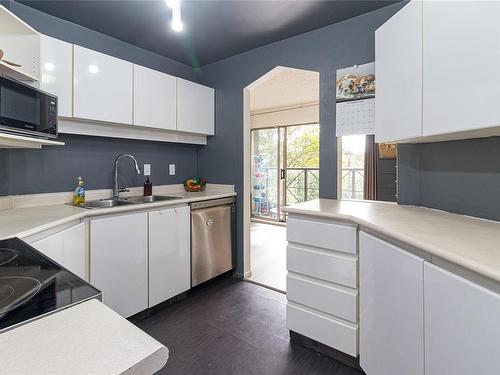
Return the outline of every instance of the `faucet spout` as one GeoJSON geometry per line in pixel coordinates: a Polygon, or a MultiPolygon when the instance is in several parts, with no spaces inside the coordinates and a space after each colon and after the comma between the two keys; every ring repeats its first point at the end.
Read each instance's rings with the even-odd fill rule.
{"type": "Polygon", "coordinates": [[[133,155],[124,153],[125,154],[120,154],[115,160],[114,166],[113,181],[113,196],[114,200],[119,198],[119,194],[121,191],[125,191],[127,189],[120,189],[119,185],[118,172],[118,163],[121,158],[127,157],[131,159],[134,163],[135,170],[137,175],[141,174],[138,163],[134,156],[133,155]]]}

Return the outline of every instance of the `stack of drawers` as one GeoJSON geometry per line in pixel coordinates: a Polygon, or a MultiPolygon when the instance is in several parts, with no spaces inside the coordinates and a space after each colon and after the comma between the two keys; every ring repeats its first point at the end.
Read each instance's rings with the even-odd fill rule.
{"type": "Polygon", "coordinates": [[[357,273],[358,265],[357,226],[319,219],[311,219],[291,214],[287,222],[287,238],[288,242],[287,253],[287,328],[302,335],[355,357],[358,355],[358,285],[357,273]]]}

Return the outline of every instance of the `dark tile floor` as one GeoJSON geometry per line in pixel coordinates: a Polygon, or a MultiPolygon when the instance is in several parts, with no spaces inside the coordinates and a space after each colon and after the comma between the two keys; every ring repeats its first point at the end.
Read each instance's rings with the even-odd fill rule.
{"type": "Polygon", "coordinates": [[[167,306],[161,307],[135,324],[168,347],[170,351],[170,358],[161,372],[169,375],[182,374],[236,374],[240,375],[295,374],[316,374],[357,375],[362,373],[341,363],[291,342],[285,324],[285,305],[286,299],[284,295],[244,281],[226,277],[189,292],[186,298],[167,306]]]}

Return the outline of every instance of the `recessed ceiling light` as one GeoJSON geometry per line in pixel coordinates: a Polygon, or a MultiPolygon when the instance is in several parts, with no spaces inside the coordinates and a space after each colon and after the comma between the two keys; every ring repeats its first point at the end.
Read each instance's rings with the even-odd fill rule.
{"type": "Polygon", "coordinates": [[[180,0],[166,0],[166,3],[168,7],[172,9],[172,14],[171,27],[174,31],[179,32],[183,30],[183,25],[181,17],[181,11],[180,0]]]}
{"type": "Polygon", "coordinates": [[[172,11],[172,16],[171,27],[174,31],[178,32],[182,31],[183,27],[183,24],[181,18],[181,11],[180,7],[178,8],[173,8],[172,11]]]}
{"type": "Polygon", "coordinates": [[[179,32],[181,32],[183,30],[183,26],[182,22],[173,20],[171,23],[171,27],[174,31],[179,32]]]}
{"type": "Polygon", "coordinates": [[[176,8],[180,8],[180,0],[166,0],[166,5],[172,9],[176,8]]]}

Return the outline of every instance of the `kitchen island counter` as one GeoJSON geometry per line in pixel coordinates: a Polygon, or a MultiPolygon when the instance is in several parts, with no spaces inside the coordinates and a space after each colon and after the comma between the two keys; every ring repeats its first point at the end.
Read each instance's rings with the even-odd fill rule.
{"type": "Polygon", "coordinates": [[[169,354],[168,349],[150,336],[97,300],[93,299],[10,330],[0,335],[0,354],[1,372],[7,374],[71,374],[75,375],[100,374],[152,374],[158,371],[166,364],[169,354]]]}

